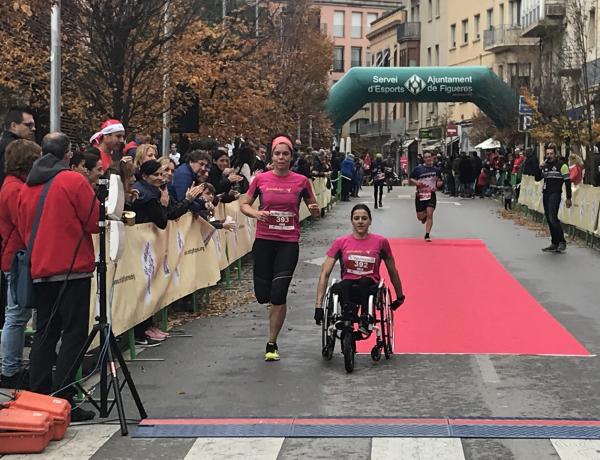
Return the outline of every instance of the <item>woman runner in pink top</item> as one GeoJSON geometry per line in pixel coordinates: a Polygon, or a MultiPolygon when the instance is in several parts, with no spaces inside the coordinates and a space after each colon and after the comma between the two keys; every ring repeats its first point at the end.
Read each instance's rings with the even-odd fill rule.
{"type": "Polygon", "coordinates": [[[306,177],[290,171],[293,148],[292,140],[286,135],[279,135],[272,141],[272,170],[258,175],[253,180],[246,194],[240,197],[240,208],[245,215],[257,219],[256,238],[253,246],[254,278],[254,290],[258,302],[262,304],[271,303],[269,318],[269,339],[267,343],[265,357],[265,361],[279,361],[277,339],[286,317],[288,288],[298,261],[300,230],[299,208],[303,199],[314,217],[320,217],[320,211],[310,183],[306,177]],[[251,206],[258,197],[260,202],[259,208],[255,209],[251,206]]]}
{"type": "Polygon", "coordinates": [[[380,263],[384,262],[388,271],[397,299],[392,304],[392,310],[397,309],[404,301],[402,286],[388,240],[380,235],[369,233],[369,228],[372,222],[370,208],[364,204],[357,204],[351,211],[352,234],[341,237],[335,240],[328,252],[322,267],[318,285],[315,313],[315,321],[320,325],[324,315],[322,304],[329,277],[337,260],[340,261],[342,281],[336,284],[336,288],[341,296],[343,304],[350,303],[352,286],[358,287],[361,310],[361,319],[359,330],[366,335],[370,334],[368,326],[371,319],[368,314],[368,301],[372,287],[377,285],[380,280],[380,263]]]}

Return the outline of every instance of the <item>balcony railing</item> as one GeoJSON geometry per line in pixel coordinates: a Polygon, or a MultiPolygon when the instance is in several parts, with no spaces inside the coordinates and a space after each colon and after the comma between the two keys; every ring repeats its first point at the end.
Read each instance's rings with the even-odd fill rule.
{"type": "Polygon", "coordinates": [[[519,25],[503,25],[484,31],[484,49],[487,51],[497,52],[520,46],[534,46],[538,44],[538,40],[535,38],[526,38],[522,37],[523,28],[519,25]]]}
{"type": "Polygon", "coordinates": [[[566,0],[533,0],[522,10],[521,22],[523,29],[523,36],[528,37],[538,37],[543,36],[549,33],[554,29],[562,25],[566,12],[566,0]]]}
{"type": "Polygon", "coordinates": [[[344,25],[339,25],[334,24],[332,30],[333,28],[333,37],[344,37],[344,25]]]}
{"type": "Polygon", "coordinates": [[[398,27],[397,38],[399,43],[406,40],[419,40],[421,33],[421,22],[407,22],[401,23],[398,27]]]}

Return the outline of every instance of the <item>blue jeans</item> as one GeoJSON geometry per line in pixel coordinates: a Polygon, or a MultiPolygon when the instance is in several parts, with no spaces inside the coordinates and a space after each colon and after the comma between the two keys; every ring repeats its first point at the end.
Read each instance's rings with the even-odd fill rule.
{"type": "Polygon", "coordinates": [[[25,332],[26,326],[32,315],[32,310],[19,307],[14,301],[12,291],[10,287],[10,273],[5,273],[8,285],[6,316],[1,337],[2,371],[2,375],[9,377],[13,376],[22,369],[23,352],[25,341],[25,332]]]}

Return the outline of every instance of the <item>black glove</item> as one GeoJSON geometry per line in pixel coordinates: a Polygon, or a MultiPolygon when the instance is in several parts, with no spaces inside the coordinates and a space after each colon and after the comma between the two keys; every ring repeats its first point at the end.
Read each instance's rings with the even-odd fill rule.
{"type": "Polygon", "coordinates": [[[324,312],[323,308],[315,308],[314,318],[317,325],[320,325],[324,318],[324,312]]]}
{"type": "Polygon", "coordinates": [[[398,309],[404,302],[405,300],[405,296],[403,295],[393,301],[391,305],[391,309],[394,311],[398,309]]]}

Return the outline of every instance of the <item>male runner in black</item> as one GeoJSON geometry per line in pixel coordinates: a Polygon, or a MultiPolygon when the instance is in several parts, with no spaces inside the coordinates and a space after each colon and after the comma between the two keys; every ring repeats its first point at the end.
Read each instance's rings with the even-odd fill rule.
{"type": "Polygon", "coordinates": [[[431,242],[430,234],[433,224],[433,216],[436,206],[436,191],[442,184],[440,168],[433,165],[433,158],[430,152],[426,152],[423,156],[424,164],[417,166],[412,172],[410,176],[410,183],[416,185],[415,203],[416,207],[417,219],[425,224],[426,232],[424,237],[426,242],[431,242]]]}

